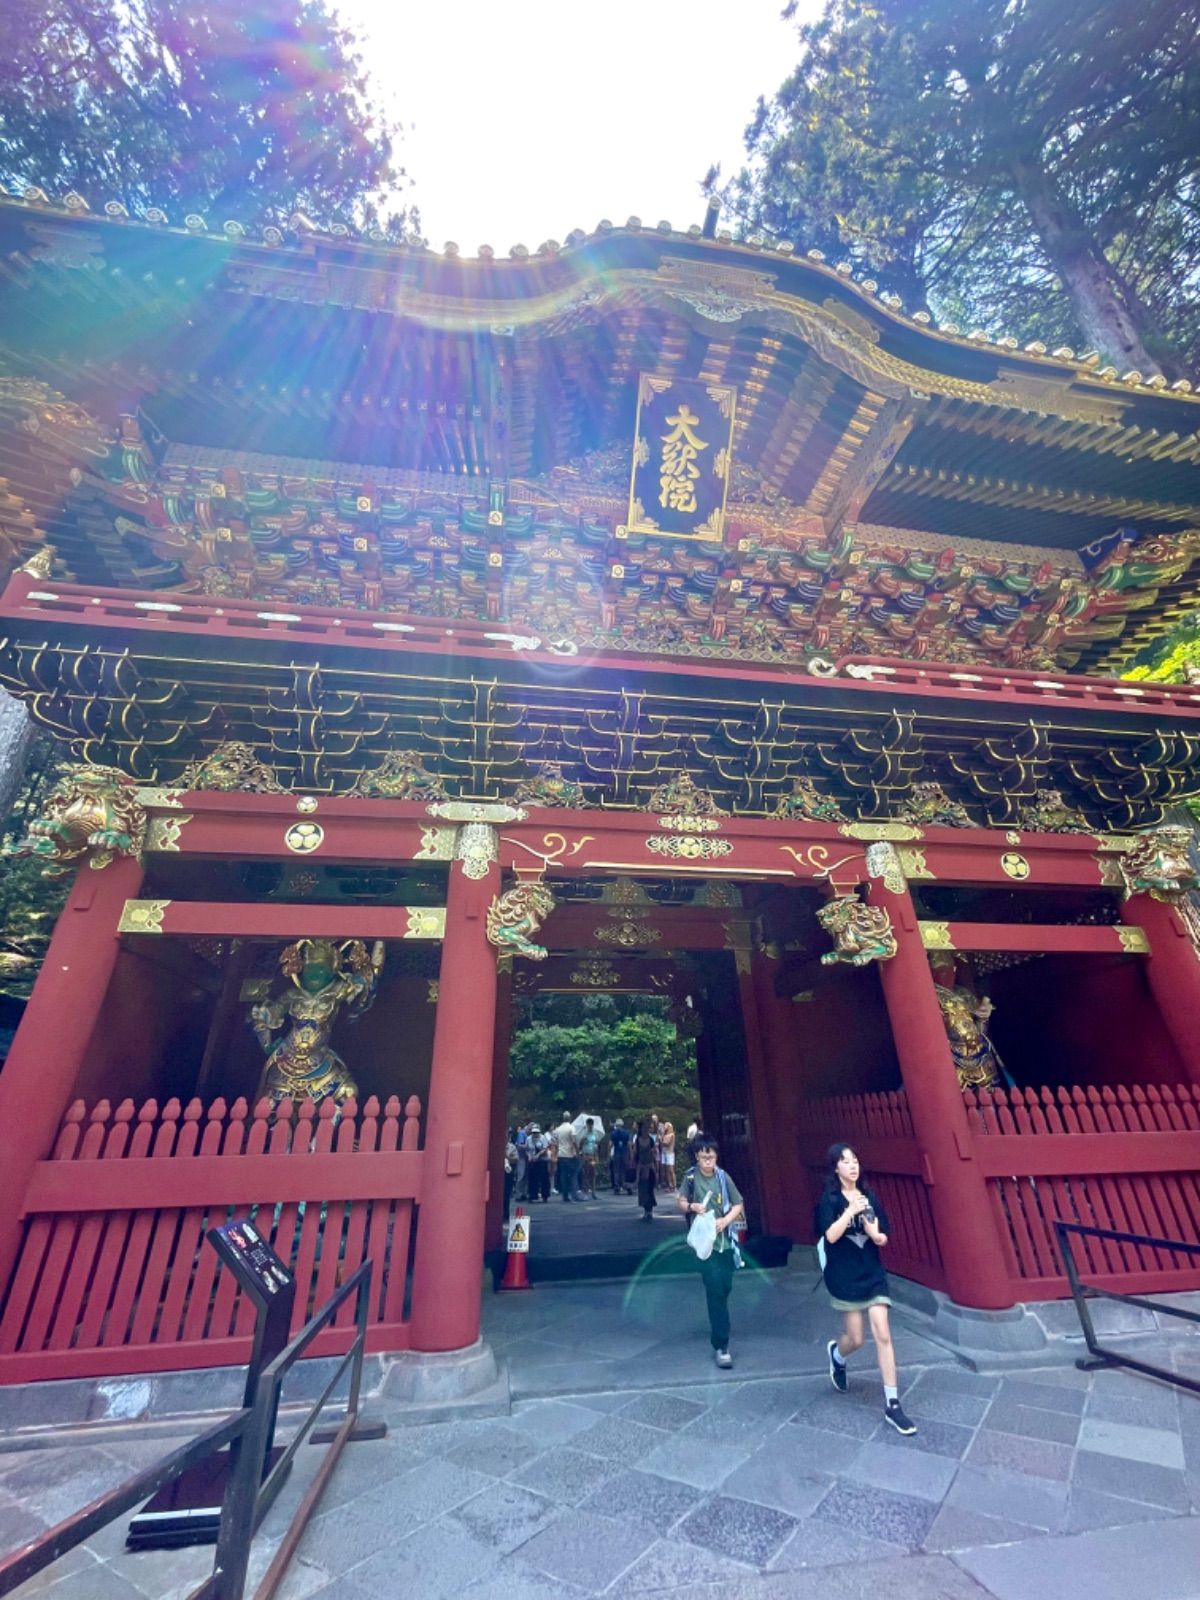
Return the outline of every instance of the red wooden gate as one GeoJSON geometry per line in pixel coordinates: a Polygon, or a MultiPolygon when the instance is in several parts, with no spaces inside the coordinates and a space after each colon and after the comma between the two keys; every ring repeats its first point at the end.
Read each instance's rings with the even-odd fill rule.
{"type": "MultiPolygon", "coordinates": [[[[383,1108],[375,1098],[343,1107],[260,1103],[249,1116],[246,1101],[156,1105],[100,1102],[91,1112],[79,1101],[68,1112],[51,1159],[38,1164],[27,1198],[25,1238],[0,1323],[0,1382],[173,1370],[243,1362],[249,1353],[254,1311],[203,1241],[207,1227],[248,1216],[297,1275],[294,1331],[365,1258],[375,1262],[368,1349],[407,1348],[405,1293],[415,1206],[420,1199],[419,1100],[390,1098],[383,1108]]],[[[316,1339],[313,1355],[342,1352],[352,1339],[350,1306],[337,1324],[316,1339]]]]}

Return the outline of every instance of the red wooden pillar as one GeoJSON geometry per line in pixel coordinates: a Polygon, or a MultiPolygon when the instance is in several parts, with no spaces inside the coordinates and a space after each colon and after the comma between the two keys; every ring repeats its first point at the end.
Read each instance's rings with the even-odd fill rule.
{"type": "Polygon", "coordinates": [[[500,1250],[504,1246],[503,1217],[504,1164],[507,1133],[509,1056],[513,1015],[512,992],[512,970],[498,974],[492,1073],[491,1126],[489,1153],[490,1181],[486,1212],[485,1246],[488,1251],[500,1250]]]}
{"type": "MultiPolygon", "coordinates": [[[[776,1168],[780,1213],[772,1217],[771,1230],[803,1243],[810,1241],[813,1198],[807,1172],[799,1157],[796,1142],[802,1093],[799,1044],[795,1008],[790,999],[778,994],[775,983],[780,963],[757,950],[752,959],[752,973],[770,1092],[769,1100],[773,1131],[766,1156],[776,1168]]],[[[764,1194],[774,1193],[764,1182],[764,1194]]]]}
{"type": "Polygon", "coordinates": [[[1147,959],[1147,979],[1159,1011],[1176,1047],[1190,1081],[1200,1086],[1200,961],[1182,917],[1176,907],[1140,892],[1126,901],[1120,911],[1126,925],[1139,928],[1146,934],[1150,949],[1147,959]]]}
{"type": "Polygon", "coordinates": [[[6,1289],[21,1241],[21,1213],[34,1166],[48,1155],[74,1090],[91,1034],[98,1020],[119,951],[118,923],[126,899],[137,897],[144,869],[135,859],[119,857],[103,870],[81,867],[48,946],[44,962],[0,1077],[0,1128],[6,1129],[4,1155],[0,1163],[0,1294],[6,1289]]]}
{"type": "Polygon", "coordinates": [[[782,1178],[779,1101],[773,1080],[776,1070],[764,1021],[761,991],[764,980],[758,969],[768,963],[760,951],[739,951],[735,955],[745,1038],[752,1133],[759,1179],[763,1216],[757,1220],[763,1233],[783,1233],[786,1208],[782,1178]]]}
{"type": "Polygon", "coordinates": [[[871,878],[869,901],[888,910],[898,946],[896,957],[879,963],[883,991],[926,1181],[950,1298],[962,1306],[1000,1310],[1015,1303],[1005,1256],[988,1197],[986,1181],[975,1159],[967,1116],[909,889],[888,888],[881,877],[871,878]]]}
{"type": "Polygon", "coordinates": [[[423,1179],[415,1251],[412,1299],[412,1348],[423,1352],[465,1349],[479,1338],[497,984],[496,951],[486,940],[486,909],[500,888],[500,870],[493,860],[482,878],[468,878],[457,860],[450,867],[431,1071],[423,1179]]]}

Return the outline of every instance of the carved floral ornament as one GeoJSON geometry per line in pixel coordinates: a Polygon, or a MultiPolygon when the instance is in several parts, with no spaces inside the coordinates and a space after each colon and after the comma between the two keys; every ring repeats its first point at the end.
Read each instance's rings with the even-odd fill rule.
{"type": "Polygon", "coordinates": [[[588,802],[583,784],[566,776],[560,761],[548,761],[540,764],[535,774],[517,784],[512,797],[514,804],[578,809],[587,808],[588,802]]]}
{"type": "Polygon", "coordinates": [[[717,818],[727,815],[709,791],[698,787],[689,772],[683,771],[654,789],[649,798],[647,809],[660,816],[717,818]]]}
{"type": "Polygon", "coordinates": [[[535,878],[518,883],[493,900],[487,912],[486,925],[487,938],[504,956],[521,955],[533,960],[544,960],[548,953],[546,947],[535,943],[533,937],[555,904],[554,896],[546,884],[535,878]]]}
{"type": "Polygon", "coordinates": [[[43,814],[30,823],[27,836],[18,847],[17,853],[35,856],[46,863],[45,877],[63,876],[86,858],[91,869],[103,869],[118,855],[139,859],[146,843],[147,813],[138,796],[135,784],[116,767],[80,765],[67,770],[50,791],[43,814]]]}
{"type": "Polygon", "coordinates": [[[178,788],[187,791],[205,791],[279,794],[285,792],[273,769],[261,759],[254,747],[245,741],[226,741],[217,745],[212,751],[188,764],[178,780],[178,788]]]}
{"type": "Polygon", "coordinates": [[[888,911],[883,907],[865,904],[855,895],[841,895],[829,901],[817,911],[817,919],[833,940],[834,949],[821,955],[821,965],[842,963],[860,967],[875,961],[889,960],[896,955],[898,947],[888,911]]]}
{"type": "Polygon", "coordinates": [[[431,802],[449,799],[444,781],[427,770],[419,754],[409,750],[394,750],[388,752],[374,769],[360,774],[349,791],[350,795],[431,802]]]}
{"type": "Polygon", "coordinates": [[[1200,877],[1192,858],[1192,830],[1183,825],[1169,825],[1135,837],[1128,848],[1118,859],[1127,899],[1139,893],[1149,893],[1152,898],[1169,903],[1180,903],[1190,892],[1200,889],[1200,877]]]}

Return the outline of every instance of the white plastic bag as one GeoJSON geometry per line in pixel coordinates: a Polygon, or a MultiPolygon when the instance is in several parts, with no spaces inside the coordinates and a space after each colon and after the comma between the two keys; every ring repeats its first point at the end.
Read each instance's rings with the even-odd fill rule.
{"type": "Polygon", "coordinates": [[[688,1231],[687,1242],[700,1260],[707,1260],[712,1255],[717,1235],[716,1216],[708,1209],[695,1216],[688,1231]]]}

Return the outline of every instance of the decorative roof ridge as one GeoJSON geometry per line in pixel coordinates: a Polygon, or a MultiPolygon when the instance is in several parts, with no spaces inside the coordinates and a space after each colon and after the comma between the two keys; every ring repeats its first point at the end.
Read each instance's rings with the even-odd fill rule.
{"type": "MultiPolygon", "coordinates": [[[[1189,379],[1171,383],[1159,375],[1147,378],[1135,370],[1120,374],[1094,351],[1079,355],[1067,345],[1050,350],[1039,340],[1023,346],[1011,335],[992,336],[978,327],[965,334],[952,321],[937,326],[928,310],[906,311],[898,296],[879,292],[876,279],[856,276],[848,260],[829,266],[821,250],[803,251],[791,241],[772,242],[757,233],[738,240],[727,230],[719,230],[715,238],[705,237],[699,223],[680,232],[665,220],[650,228],[633,215],[621,227],[604,218],[592,232],[573,228],[564,243],[548,238],[534,251],[519,242],[507,254],[512,265],[557,258],[595,241],[623,235],[651,235],[741,259],[778,259],[796,264],[854,296],[878,318],[948,346],[978,350],[1044,369],[1047,379],[1098,386],[1103,391],[1125,390],[1179,400],[1200,400],[1189,379]]],[[[391,241],[377,228],[357,237],[344,223],[321,228],[300,212],[293,213],[286,229],[268,224],[256,240],[243,223],[227,219],[217,233],[199,213],[187,213],[180,228],[172,225],[162,208],[151,206],[136,217],[120,202],[110,199],[100,212],[93,212],[85,198],[72,190],[57,201],[33,184],[18,195],[0,186],[0,207],[53,216],[58,220],[134,228],[208,240],[270,254],[309,257],[317,245],[408,260],[452,261],[463,259],[458,243],[449,240],[439,253],[421,241],[391,241]],[[288,243],[289,232],[298,242],[288,243]]],[[[482,244],[473,259],[482,263],[496,262],[496,251],[490,244],[482,244]]]]}

